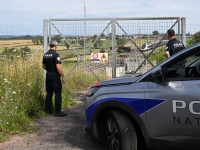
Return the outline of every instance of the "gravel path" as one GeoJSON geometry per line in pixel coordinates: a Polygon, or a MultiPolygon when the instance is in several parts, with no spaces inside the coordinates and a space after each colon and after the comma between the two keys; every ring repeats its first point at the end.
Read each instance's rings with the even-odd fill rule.
{"type": "Polygon", "coordinates": [[[106,150],[105,146],[100,144],[94,139],[90,137],[84,132],[85,120],[85,116],[84,112],[83,105],[84,102],[80,102],[80,103],[72,107],[65,110],[66,111],[63,111],[68,113],[68,117],[60,117],[48,116],[41,118],[35,120],[35,125],[38,129],[38,131],[32,134],[30,134],[22,136],[18,136],[18,135],[11,138],[10,140],[3,143],[0,143],[0,150],[106,150]]]}

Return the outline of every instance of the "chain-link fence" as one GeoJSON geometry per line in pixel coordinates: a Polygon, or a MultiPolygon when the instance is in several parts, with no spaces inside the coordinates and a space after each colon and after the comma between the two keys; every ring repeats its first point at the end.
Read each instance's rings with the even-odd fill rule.
{"type": "Polygon", "coordinates": [[[180,18],[134,18],[132,19],[117,19],[116,22],[116,34],[121,36],[122,39],[117,40],[117,45],[119,45],[119,40],[126,39],[126,43],[125,46],[131,48],[131,54],[130,52],[128,56],[123,56],[122,52],[118,57],[126,57],[124,58],[125,70],[125,75],[128,74],[141,74],[147,71],[165,59],[165,46],[168,41],[166,37],[166,31],[171,28],[173,28],[177,34],[177,38],[180,39],[180,30],[181,32],[180,23],[180,18]]]}
{"type": "Polygon", "coordinates": [[[67,77],[69,77],[71,73],[78,72],[82,74],[85,73],[94,77],[98,80],[106,79],[116,77],[127,76],[144,73],[165,59],[164,48],[167,42],[166,35],[166,31],[171,28],[175,30],[178,39],[180,39],[181,27],[181,22],[179,17],[172,18],[117,18],[81,19],[55,19],[45,20],[48,22],[49,30],[46,29],[46,35],[49,35],[49,40],[56,39],[59,43],[58,51],[60,54],[63,62],[68,66],[67,73],[67,77]],[[106,53],[105,55],[101,55],[98,53],[106,53]],[[96,58],[98,63],[94,63],[96,58]],[[101,59],[97,56],[101,56],[101,59]]]}

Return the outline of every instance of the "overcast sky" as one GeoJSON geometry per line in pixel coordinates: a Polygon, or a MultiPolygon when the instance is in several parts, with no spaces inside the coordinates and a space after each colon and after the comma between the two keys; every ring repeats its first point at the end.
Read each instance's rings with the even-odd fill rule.
{"type": "MultiPolygon", "coordinates": [[[[200,0],[136,0],[85,0],[86,12],[86,17],[91,18],[130,17],[177,17],[196,18],[200,18],[200,0]]],[[[0,5],[0,25],[4,24],[11,25],[19,27],[25,27],[29,28],[42,27],[43,23],[43,19],[58,18],[83,18],[84,14],[84,3],[79,0],[4,0],[0,5]]]]}

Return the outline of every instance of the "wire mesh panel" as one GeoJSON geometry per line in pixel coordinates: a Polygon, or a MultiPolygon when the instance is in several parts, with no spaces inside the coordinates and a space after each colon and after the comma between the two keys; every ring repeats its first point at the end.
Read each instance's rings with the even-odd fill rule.
{"type": "Polygon", "coordinates": [[[94,84],[95,82],[111,78],[111,73],[107,67],[110,66],[111,60],[110,61],[111,56],[111,52],[110,47],[112,46],[111,35],[111,19],[95,19],[87,20],[87,22],[83,19],[60,20],[50,19],[50,39],[56,39],[59,43],[57,52],[59,53],[62,60],[62,64],[66,75],[68,84],[71,85],[70,88],[75,91],[80,91],[94,84]]]}
{"type": "Polygon", "coordinates": [[[167,44],[166,33],[168,29],[172,28],[175,30],[177,39],[180,39],[180,18],[176,17],[172,18],[112,18],[82,19],[49,19],[49,40],[54,39],[58,41],[59,45],[57,50],[61,57],[64,68],[64,71],[68,80],[71,90],[80,91],[89,87],[97,81],[118,77],[133,76],[137,74],[141,74],[147,71],[165,59],[165,45],[167,44]]]}
{"type": "Polygon", "coordinates": [[[125,75],[131,74],[129,75],[138,74],[142,74],[146,72],[150,69],[158,64],[164,60],[165,60],[165,45],[166,45],[168,41],[166,37],[166,33],[168,29],[172,28],[175,30],[176,36],[179,40],[180,36],[180,29],[179,18],[132,18],[128,19],[117,19],[116,23],[117,25],[117,29],[116,33],[118,52],[118,58],[122,58],[124,64],[125,70],[124,76],[125,75]]]}

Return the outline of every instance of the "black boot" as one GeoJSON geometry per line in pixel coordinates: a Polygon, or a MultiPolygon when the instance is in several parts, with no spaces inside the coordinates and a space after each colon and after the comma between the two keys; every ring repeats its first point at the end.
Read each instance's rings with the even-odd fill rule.
{"type": "Polygon", "coordinates": [[[61,111],[56,111],[55,116],[56,117],[62,117],[67,116],[67,113],[65,113],[61,111]]]}

